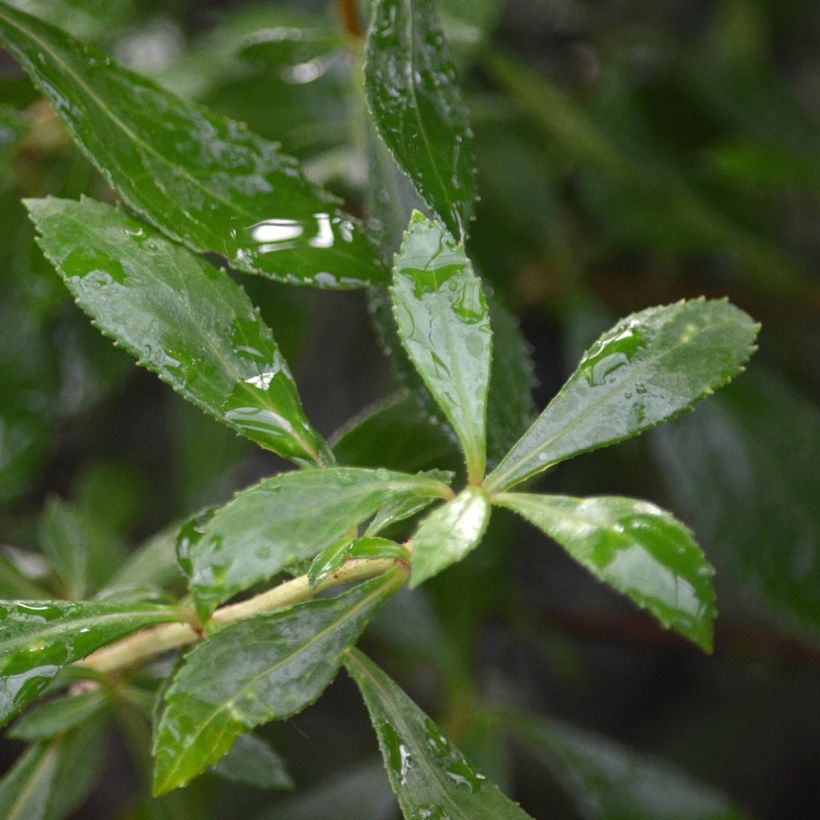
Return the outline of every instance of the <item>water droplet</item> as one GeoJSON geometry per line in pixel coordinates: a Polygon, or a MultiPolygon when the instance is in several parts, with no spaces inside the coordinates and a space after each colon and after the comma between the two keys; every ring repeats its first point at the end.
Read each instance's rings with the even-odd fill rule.
{"type": "Polygon", "coordinates": [[[613,334],[606,336],[596,342],[587,352],[582,360],[580,367],[581,373],[591,386],[599,386],[605,384],[611,375],[631,361],[645,343],[636,325],[631,323],[617,329],[613,334]]]}

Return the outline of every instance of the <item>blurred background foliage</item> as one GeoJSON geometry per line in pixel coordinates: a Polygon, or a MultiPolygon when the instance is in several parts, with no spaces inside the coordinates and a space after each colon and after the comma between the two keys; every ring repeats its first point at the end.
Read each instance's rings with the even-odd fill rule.
{"type": "MultiPolygon", "coordinates": [[[[497,516],[484,548],[411,596],[401,595],[370,632],[365,642],[473,759],[538,817],[638,816],[572,801],[573,784],[547,778],[526,743],[508,743],[497,709],[550,715],[664,759],[730,795],[754,817],[812,817],[820,798],[820,410],[820,5],[810,0],[443,0],[437,4],[463,81],[474,127],[481,198],[468,249],[482,275],[519,316],[534,357],[539,408],[549,400],[589,343],[619,315],[692,295],[728,296],[764,324],[758,354],[746,375],[691,414],[641,440],[563,464],[541,482],[547,491],[636,495],[670,508],[692,527],[717,570],[720,615],[714,657],[704,656],[595,583],[551,544],[508,516],[497,516]]],[[[29,597],[43,584],[55,595],[89,596],[117,576],[137,583],[175,580],[162,529],[284,465],[202,416],[100,336],[74,306],[34,244],[20,201],[22,196],[114,197],[10,58],[0,63],[0,583],[3,597],[29,597]],[[128,564],[128,551],[154,536],[156,558],[128,564]],[[78,544],[88,567],[71,566],[78,544]]],[[[303,161],[310,174],[363,214],[373,147],[364,124],[351,50],[334,3],[160,0],[15,0],[18,6],[105,48],[132,68],[247,124],[303,161]]],[[[127,742],[107,738],[103,777],[78,817],[391,817],[393,802],[374,761],[375,743],[351,683],[342,676],[317,707],[282,725],[265,728],[301,790],[283,798],[209,777],[161,801],[143,802],[131,749],[146,742],[135,728],[127,742]]],[[[396,388],[360,293],[312,292],[241,277],[295,368],[309,415],[327,435],[396,388]]],[[[446,439],[420,422],[398,435],[415,411],[401,402],[378,422],[396,432],[390,460],[414,470],[453,460],[446,439]]],[[[339,444],[350,462],[383,461],[359,431],[339,444]]],[[[552,744],[532,742],[560,770],[562,730],[554,729],[552,744]]],[[[3,769],[19,754],[18,743],[2,746],[3,769]]],[[[608,746],[591,738],[588,747],[604,761],[608,746]]]]}

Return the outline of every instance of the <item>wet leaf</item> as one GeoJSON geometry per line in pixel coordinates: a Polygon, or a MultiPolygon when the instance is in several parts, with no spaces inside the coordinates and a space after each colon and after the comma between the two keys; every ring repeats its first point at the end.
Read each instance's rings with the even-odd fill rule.
{"type": "Polygon", "coordinates": [[[191,550],[191,587],[200,613],[205,614],[218,604],[255,583],[265,580],[298,561],[311,558],[343,537],[389,502],[401,497],[440,498],[451,494],[446,485],[433,479],[382,470],[350,468],[331,468],[323,470],[306,470],[276,476],[238,494],[232,502],[218,511],[203,529],[201,537],[191,550]]]}
{"type": "Polygon", "coordinates": [[[468,487],[452,500],[436,509],[424,519],[412,539],[412,573],[410,586],[415,587],[437,574],[450,565],[461,560],[478,545],[489,521],[490,505],[486,492],[482,488],[468,487]]]}
{"type": "Polygon", "coordinates": [[[26,201],[40,235],[39,242],[83,310],[91,316],[96,326],[184,397],[225,424],[259,444],[299,463],[320,463],[333,458],[304,415],[293,378],[269,330],[242,289],[223,273],[162,237],[146,225],[109,206],[88,199],[80,202],[50,198],[26,201]]]}
{"type": "Polygon", "coordinates": [[[709,652],[712,646],[712,623],[716,615],[715,598],[711,580],[713,571],[687,528],[668,513],[648,502],[619,497],[576,498],[560,496],[510,493],[494,496],[494,502],[518,513],[563,546],[571,556],[604,582],[631,598],[636,604],[652,613],[665,627],[674,629],[709,652]]]}
{"type": "Polygon", "coordinates": [[[251,734],[239,736],[228,752],[212,769],[214,773],[227,780],[264,789],[292,789],[294,784],[280,755],[265,741],[251,734]]]}
{"type": "Polygon", "coordinates": [[[733,806],[728,798],[709,786],[695,782],[684,773],[664,761],[635,751],[603,737],[554,721],[528,715],[512,722],[517,735],[535,754],[553,774],[576,804],[579,814],[586,820],[720,820],[743,820],[747,815],[733,806]]]}
{"type": "Polygon", "coordinates": [[[313,704],[336,675],[344,649],[354,643],[377,610],[404,582],[405,572],[398,569],[358,586],[338,597],[307,602],[269,615],[262,615],[228,626],[203,642],[185,657],[185,662],[165,694],[165,706],[155,734],[154,794],[159,794],[180,787],[224,755],[238,736],[265,722],[286,718],[313,704]]]}
{"type": "Polygon", "coordinates": [[[75,140],[124,200],[170,237],[196,251],[222,254],[235,269],[296,283],[335,288],[356,287],[384,280],[386,274],[371,243],[354,219],[340,210],[336,199],[306,179],[296,162],[239,123],[211,113],[113,62],[105,53],[81,43],[42,21],[3,5],[0,9],[0,43],[16,58],[59,113],[75,140]]]}
{"type": "Polygon", "coordinates": [[[41,693],[63,667],[87,656],[100,647],[147,626],[184,620],[179,610],[151,605],[124,605],[89,602],[41,601],[0,601],[0,724],[10,719],[41,693]]]}
{"type": "Polygon", "coordinates": [[[316,588],[342,567],[346,561],[357,559],[368,559],[372,560],[389,559],[409,561],[409,554],[406,548],[394,541],[385,538],[374,536],[366,536],[358,539],[346,538],[316,556],[307,572],[310,588],[316,588]]]}
{"type": "Polygon", "coordinates": [[[405,818],[442,818],[472,820],[476,818],[515,818],[520,820],[529,816],[469,764],[458,749],[443,736],[438,728],[379,667],[357,650],[349,650],[345,655],[345,667],[360,689],[376,732],[390,783],[398,799],[405,818]]]}
{"type": "Polygon", "coordinates": [[[408,175],[422,198],[444,221],[452,234],[460,240],[465,238],[476,194],[474,164],[468,115],[459,92],[452,61],[431,0],[376,0],[373,5],[371,25],[366,48],[365,89],[374,124],[401,169],[408,175]]]}
{"type": "Polygon", "coordinates": [[[108,693],[97,690],[59,698],[35,707],[18,721],[7,734],[11,738],[32,742],[49,739],[79,726],[101,711],[108,702],[108,693]]]}
{"type": "Polygon", "coordinates": [[[577,369],[555,397],[487,479],[487,487],[494,491],[512,486],[568,458],[633,437],[685,411],[736,376],[755,349],[754,342],[759,328],[747,314],[725,301],[700,299],[652,308],[628,316],[602,335],[584,355],[577,369]]]}
{"type": "Polygon", "coordinates": [[[400,251],[395,258],[394,281],[391,291],[401,341],[428,388],[449,421],[461,442],[470,479],[475,483],[483,477],[486,459],[486,430],[487,398],[490,374],[492,339],[488,310],[481,283],[474,273],[462,246],[457,244],[441,225],[415,211],[400,251]]]}

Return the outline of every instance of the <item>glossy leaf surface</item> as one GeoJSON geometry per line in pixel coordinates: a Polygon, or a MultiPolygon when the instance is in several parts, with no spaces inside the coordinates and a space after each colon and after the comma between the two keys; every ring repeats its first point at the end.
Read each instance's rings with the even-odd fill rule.
{"type": "Polygon", "coordinates": [[[306,179],[296,162],[239,123],[213,114],[164,90],[151,81],[121,67],[102,52],[81,43],[37,19],[0,4],[0,43],[17,59],[60,114],[75,140],[127,203],[172,238],[196,251],[220,253],[238,270],[270,276],[285,281],[331,288],[362,286],[385,278],[384,270],[371,243],[354,219],[341,211],[335,198],[306,179]]]}
{"type": "Polygon", "coordinates": [[[339,667],[343,650],[354,643],[377,610],[403,583],[405,574],[397,570],[357,586],[339,597],[308,602],[268,615],[261,615],[226,627],[191,651],[165,694],[165,707],[156,730],[154,746],[155,759],[154,792],[158,794],[182,786],[227,752],[237,737],[263,722],[290,717],[315,701],[333,679],[339,667]]]}
{"type": "Polygon", "coordinates": [[[176,391],[219,420],[263,446],[300,463],[314,463],[330,457],[323,442],[304,415],[293,378],[269,330],[242,289],[226,275],[122,212],[96,201],[28,200],[29,211],[41,235],[39,241],[48,258],[55,264],[80,307],[91,316],[98,328],[126,349],[176,391]]]}
{"type": "Polygon", "coordinates": [[[319,586],[344,565],[347,560],[362,559],[377,560],[382,559],[409,560],[409,553],[405,547],[391,540],[376,536],[365,536],[358,539],[346,538],[319,554],[312,562],[307,574],[310,587],[315,588],[319,586]]]}
{"type": "Polygon", "coordinates": [[[141,628],[155,624],[182,620],[181,613],[170,608],[147,605],[132,606],[90,602],[39,601],[0,602],[0,723],[5,722],[37,697],[64,666],[87,656],[100,647],[141,628]]]}
{"type": "Polygon", "coordinates": [[[201,613],[206,613],[219,603],[257,582],[265,580],[295,562],[313,557],[339,540],[389,502],[401,497],[439,498],[449,496],[450,490],[441,482],[422,476],[354,468],[331,468],[324,470],[307,470],[276,476],[240,493],[231,503],[219,510],[202,530],[202,536],[190,552],[192,590],[201,613]]]}
{"type": "Polygon", "coordinates": [[[365,88],[374,123],[400,168],[408,175],[422,198],[444,221],[453,235],[463,241],[472,212],[476,191],[468,114],[460,95],[447,45],[432,0],[375,0],[366,51],[365,88]]]}
{"type": "Polygon", "coordinates": [[[387,773],[405,818],[448,818],[452,820],[473,820],[477,818],[512,819],[520,820],[529,816],[470,765],[457,748],[445,737],[434,723],[379,667],[358,651],[351,650],[346,653],[345,667],[359,687],[377,734],[387,773]]]}
{"type": "Polygon", "coordinates": [[[492,336],[487,305],[480,280],[476,277],[461,245],[457,244],[441,225],[415,211],[400,250],[395,259],[394,280],[391,290],[395,315],[402,343],[425,383],[461,441],[470,478],[478,481],[483,475],[486,458],[486,418],[492,347],[492,336]]]}
{"type": "Polygon", "coordinates": [[[284,760],[267,742],[251,734],[239,736],[228,752],[212,769],[214,773],[227,780],[263,789],[292,789],[294,784],[287,771],[284,760]]]}
{"type": "Polygon", "coordinates": [[[684,773],[664,761],[640,753],[600,736],[554,721],[529,716],[515,721],[516,734],[543,762],[575,802],[580,815],[587,820],[723,820],[741,820],[747,816],[731,804],[730,800],[713,788],[694,781],[684,773]]]}
{"type": "Polygon", "coordinates": [[[97,690],[63,697],[35,707],[18,721],[8,733],[9,737],[30,742],[47,739],[77,727],[102,710],[108,701],[107,693],[97,690]]]}
{"type": "Polygon", "coordinates": [[[491,490],[506,489],[570,457],[632,437],[680,414],[736,376],[755,349],[753,344],[759,328],[747,314],[725,301],[705,301],[701,299],[640,311],[620,321],[586,352],[576,370],[557,395],[487,479],[491,490]]]}
{"type": "Polygon", "coordinates": [[[717,566],[719,576],[738,584],[765,604],[775,618],[784,624],[820,634],[820,601],[816,592],[820,587],[820,476],[816,468],[820,455],[820,410],[781,378],[755,370],[693,414],[653,433],[652,449],[676,508],[686,517],[717,566]]]}
{"type": "Polygon", "coordinates": [[[411,587],[417,586],[463,558],[478,545],[489,521],[490,507],[488,496],[482,488],[468,487],[452,500],[436,509],[425,518],[412,538],[413,549],[411,587]]]}
{"type": "Polygon", "coordinates": [[[604,582],[631,598],[636,604],[652,613],[665,627],[673,629],[710,652],[712,644],[712,623],[716,615],[715,598],[711,580],[713,571],[687,528],[668,513],[648,502],[619,497],[600,497],[584,499],[561,496],[526,494],[501,494],[493,498],[495,502],[521,515],[563,546],[571,556],[604,582]]]}

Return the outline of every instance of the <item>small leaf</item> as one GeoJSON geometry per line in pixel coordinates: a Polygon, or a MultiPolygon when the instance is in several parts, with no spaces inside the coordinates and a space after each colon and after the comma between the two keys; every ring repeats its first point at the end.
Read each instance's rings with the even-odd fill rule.
{"type": "Polygon", "coordinates": [[[92,200],[74,201],[50,198],[26,201],[40,235],[39,242],[79,304],[101,331],[116,341],[185,398],[252,441],[299,463],[321,463],[332,456],[303,413],[295,382],[269,330],[242,289],[227,276],[123,212],[92,200]]]}
{"type": "Polygon", "coordinates": [[[274,751],[268,743],[252,734],[246,734],[239,737],[225,756],[220,759],[212,769],[214,773],[227,780],[263,789],[292,789],[294,784],[286,768],[285,762],[278,753],[274,751]]]}
{"type": "Polygon", "coordinates": [[[436,467],[455,471],[460,465],[460,459],[450,431],[431,421],[421,409],[414,398],[403,391],[389,399],[376,403],[351,420],[330,439],[338,462],[349,466],[380,467],[407,472],[415,472],[436,467]]]}
{"type": "Polygon", "coordinates": [[[424,519],[412,540],[412,573],[410,586],[415,587],[437,574],[450,565],[461,560],[478,545],[489,521],[490,507],[488,496],[482,488],[467,487],[456,498],[435,510],[424,519]]]}
{"type": "Polygon", "coordinates": [[[113,62],[105,53],[81,43],[33,17],[0,4],[0,43],[16,58],[63,119],[75,140],[122,198],[168,236],[196,251],[222,254],[238,270],[265,275],[288,282],[336,288],[357,287],[386,279],[384,269],[371,243],[354,219],[340,210],[336,199],[307,179],[295,161],[239,123],[210,113],[113,62]]]}
{"type": "Polygon", "coordinates": [[[395,259],[394,280],[391,290],[395,315],[403,345],[421,376],[458,436],[464,452],[470,480],[476,482],[483,478],[486,456],[486,431],[487,397],[490,374],[492,339],[488,310],[480,280],[475,275],[461,245],[456,244],[439,223],[431,221],[415,211],[401,248],[395,259]]]}
{"type": "Polygon", "coordinates": [[[351,648],[345,654],[345,667],[360,689],[379,740],[379,744],[391,785],[398,798],[404,817],[410,820],[427,817],[472,820],[480,818],[521,820],[530,817],[469,764],[458,749],[443,736],[438,728],[383,671],[361,653],[351,648]]]}
{"type": "Polygon", "coordinates": [[[32,742],[40,740],[46,740],[80,726],[103,709],[108,702],[108,694],[99,690],[63,697],[35,707],[17,722],[7,734],[14,739],[32,742]]]}
{"type": "Polygon", "coordinates": [[[166,704],[155,734],[154,794],[159,794],[184,785],[227,752],[236,737],[263,723],[292,716],[314,702],[334,678],[344,649],[354,643],[377,610],[403,584],[405,573],[396,569],[377,579],[358,585],[339,597],[308,602],[268,615],[262,615],[228,626],[203,642],[188,654],[165,695],[166,704]]]}
{"type": "Polygon", "coordinates": [[[191,551],[191,586],[200,614],[205,615],[218,604],[255,583],[266,580],[295,562],[311,558],[336,542],[388,503],[400,498],[443,498],[452,493],[446,485],[433,479],[380,470],[352,468],[330,468],[323,470],[306,470],[275,476],[237,495],[233,501],[218,511],[205,527],[201,538],[191,551]]]}
{"type": "Polygon", "coordinates": [[[422,198],[444,221],[453,235],[463,241],[472,214],[476,190],[468,113],[460,96],[452,62],[431,0],[376,0],[366,49],[365,88],[368,104],[379,133],[400,167],[410,178],[422,198]]]}
{"type": "Polygon", "coordinates": [[[86,602],[44,601],[12,601],[0,603],[0,724],[14,716],[43,691],[63,667],[87,656],[100,647],[149,625],[185,620],[178,610],[152,605],[126,605],[86,602]]]}
{"type": "Polygon", "coordinates": [[[371,536],[367,536],[357,539],[345,538],[318,555],[312,562],[307,574],[310,588],[314,589],[318,587],[344,565],[345,561],[357,559],[368,559],[372,560],[387,559],[409,561],[409,554],[406,548],[394,541],[379,537],[371,536]]]}
{"type": "Polygon", "coordinates": [[[171,585],[182,577],[176,555],[176,540],[180,525],[177,521],[150,537],[133,551],[118,571],[109,581],[109,587],[114,588],[147,586],[156,586],[163,588],[171,585]]]}
{"type": "MultiPolygon", "coordinates": [[[[377,536],[385,530],[409,518],[430,506],[436,500],[431,498],[419,499],[408,498],[390,502],[386,505],[375,515],[366,528],[365,536],[377,536]]],[[[442,480],[449,479],[453,474],[442,472],[438,474],[442,480]]],[[[426,475],[436,474],[436,471],[430,471],[426,475]]]]}
{"type": "Polygon", "coordinates": [[[48,503],[40,520],[39,537],[39,544],[65,585],[66,598],[75,600],[85,598],[87,591],[87,541],[74,509],[60,499],[54,498],[48,503]]]}
{"type": "Polygon", "coordinates": [[[574,374],[487,479],[488,490],[495,491],[508,488],[568,458],[633,437],[680,414],[736,376],[755,349],[754,342],[759,328],[747,314],[725,301],[696,300],[643,310],[620,321],[587,351],[574,374]]]}
{"type": "Polygon", "coordinates": [[[577,498],[559,496],[510,493],[496,495],[492,501],[519,514],[557,541],[574,558],[596,576],[652,613],[665,627],[673,629],[711,653],[712,641],[712,623],[716,615],[715,598],[711,580],[713,571],[687,528],[668,513],[648,502],[619,497],[577,498]]]}
{"type": "Polygon", "coordinates": [[[573,799],[581,816],[587,820],[615,820],[622,817],[631,820],[743,820],[745,813],[732,806],[729,799],[710,787],[693,781],[684,773],[664,761],[637,752],[603,737],[554,721],[527,715],[513,720],[511,724],[517,735],[543,762],[573,799]]]}
{"type": "Polygon", "coordinates": [[[11,561],[4,556],[0,554],[0,600],[29,599],[45,598],[49,597],[49,593],[28,577],[11,561]]]}

